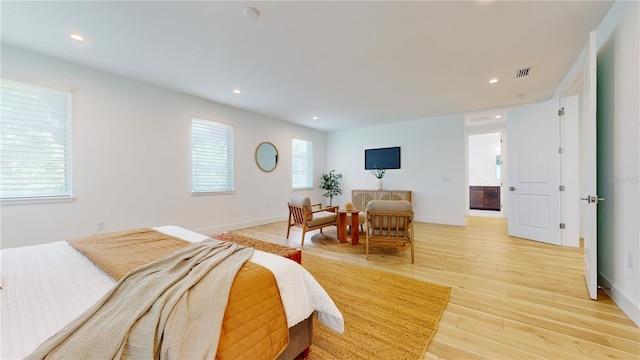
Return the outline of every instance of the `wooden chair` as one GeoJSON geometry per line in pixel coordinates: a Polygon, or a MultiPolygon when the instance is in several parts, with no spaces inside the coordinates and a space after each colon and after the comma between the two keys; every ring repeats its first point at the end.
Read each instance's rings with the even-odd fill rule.
{"type": "Polygon", "coordinates": [[[318,229],[322,232],[322,228],[330,226],[338,226],[338,215],[337,217],[338,206],[322,208],[322,204],[311,204],[310,197],[298,196],[294,196],[288,204],[289,210],[289,216],[287,234],[287,240],[289,237],[291,227],[296,226],[302,228],[302,235],[301,246],[303,246],[306,232],[313,230],[318,229]],[[317,210],[313,210],[312,207],[317,207],[317,210]]]}
{"type": "Polygon", "coordinates": [[[411,247],[411,263],[414,264],[414,244],[413,239],[414,235],[413,216],[412,204],[408,201],[386,200],[373,200],[368,203],[366,210],[366,220],[365,224],[366,242],[366,259],[369,260],[369,248],[371,242],[399,242],[406,246],[407,242],[411,247]]]}

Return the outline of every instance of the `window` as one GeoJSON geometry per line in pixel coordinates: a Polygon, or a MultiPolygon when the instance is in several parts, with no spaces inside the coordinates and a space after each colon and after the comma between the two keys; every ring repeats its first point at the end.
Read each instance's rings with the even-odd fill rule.
{"type": "Polygon", "coordinates": [[[203,193],[233,191],[233,126],[200,119],[192,118],[192,193],[203,193]]]}
{"type": "Polygon", "coordinates": [[[70,141],[71,117],[71,92],[62,91],[9,80],[0,79],[0,133],[1,173],[0,192],[2,200],[12,200],[46,198],[71,197],[71,145],[70,141]]]}
{"type": "Polygon", "coordinates": [[[308,141],[293,138],[292,143],[292,167],[293,171],[292,184],[293,189],[298,189],[313,188],[313,182],[312,178],[313,170],[313,152],[312,143],[308,141]]]}

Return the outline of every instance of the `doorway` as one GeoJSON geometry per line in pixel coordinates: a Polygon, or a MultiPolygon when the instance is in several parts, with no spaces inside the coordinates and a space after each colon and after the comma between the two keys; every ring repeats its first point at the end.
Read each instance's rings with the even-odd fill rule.
{"type": "Polygon", "coordinates": [[[482,134],[473,134],[468,136],[468,152],[469,166],[468,170],[469,182],[469,215],[501,217],[502,205],[501,189],[502,173],[502,161],[501,132],[493,132],[482,134]]]}
{"type": "Polygon", "coordinates": [[[506,154],[506,108],[487,112],[470,114],[465,118],[466,144],[466,183],[467,215],[472,216],[497,217],[506,217],[506,196],[503,186],[505,182],[506,154]]]}

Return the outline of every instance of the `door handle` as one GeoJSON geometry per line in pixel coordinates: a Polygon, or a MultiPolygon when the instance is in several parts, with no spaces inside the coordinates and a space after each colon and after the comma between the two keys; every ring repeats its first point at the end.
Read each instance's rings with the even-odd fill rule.
{"type": "Polygon", "coordinates": [[[516,188],[512,186],[510,187],[509,188],[510,191],[515,191],[516,189],[516,188]]]}
{"type": "Polygon", "coordinates": [[[586,200],[589,204],[593,203],[596,204],[600,201],[604,201],[606,199],[595,196],[587,196],[585,197],[581,197],[580,200],[586,200]]]}

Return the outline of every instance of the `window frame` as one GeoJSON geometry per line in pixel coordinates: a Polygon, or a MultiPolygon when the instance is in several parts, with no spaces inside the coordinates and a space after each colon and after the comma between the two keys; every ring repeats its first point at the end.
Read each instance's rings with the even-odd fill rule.
{"type": "MultiPolygon", "coordinates": [[[[211,120],[206,119],[198,116],[192,116],[191,121],[191,195],[203,195],[233,193],[235,188],[234,163],[234,128],[232,125],[211,120]],[[195,154],[196,148],[194,126],[197,122],[200,125],[219,132],[224,133],[222,137],[220,134],[208,138],[209,141],[215,141],[226,137],[226,158],[224,158],[226,177],[228,181],[224,184],[204,184],[206,183],[196,184],[197,172],[208,170],[196,168],[196,158],[195,154]]],[[[211,171],[216,169],[208,169],[211,171]]]]}
{"type": "MultiPolygon", "coordinates": [[[[22,97],[34,99],[41,98],[42,102],[35,102],[31,108],[25,106],[23,110],[29,110],[32,115],[38,106],[47,108],[46,115],[42,115],[31,124],[34,128],[43,124],[51,126],[43,128],[49,132],[50,138],[60,137],[62,133],[65,139],[60,142],[52,142],[62,147],[63,156],[57,158],[62,158],[63,177],[60,185],[64,189],[57,191],[46,191],[30,194],[18,194],[19,190],[5,197],[5,189],[0,190],[0,201],[1,205],[22,204],[66,202],[74,201],[73,190],[72,145],[72,120],[73,98],[71,90],[38,85],[31,83],[2,78],[0,84],[3,99],[0,108],[3,112],[20,111],[19,109],[10,110],[4,107],[10,107],[6,98],[12,92],[21,92],[27,94],[22,97]],[[55,103],[46,99],[53,96],[57,96],[63,99],[64,106],[54,107],[55,103]],[[53,121],[42,120],[46,118],[56,118],[64,124],[60,132],[61,125],[56,126],[53,121]],[[51,116],[56,113],[65,115],[51,116]]],[[[6,127],[5,123],[2,131],[3,135],[1,141],[3,155],[16,149],[6,150],[13,145],[5,143],[6,127]]],[[[2,119],[14,124],[19,124],[19,119],[5,120],[12,117],[3,114],[2,119]]],[[[36,150],[45,153],[45,145],[35,145],[36,150]]],[[[19,132],[8,132],[17,136],[19,132]]],[[[50,152],[55,155],[55,150],[50,152]]],[[[32,138],[38,140],[37,136],[32,138]]],[[[34,166],[33,170],[38,168],[34,166]]]]}
{"type": "Polygon", "coordinates": [[[313,176],[313,142],[307,140],[296,138],[292,138],[292,190],[306,190],[313,189],[314,185],[313,176]],[[303,145],[306,151],[305,157],[307,167],[306,174],[297,173],[296,170],[300,165],[296,163],[297,159],[299,161],[302,156],[297,156],[296,149],[303,145]],[[307,177],[307,178],[303,185],[300,179],[296,179],[296,176],[301,176],[303,175],[307,177]]]}

